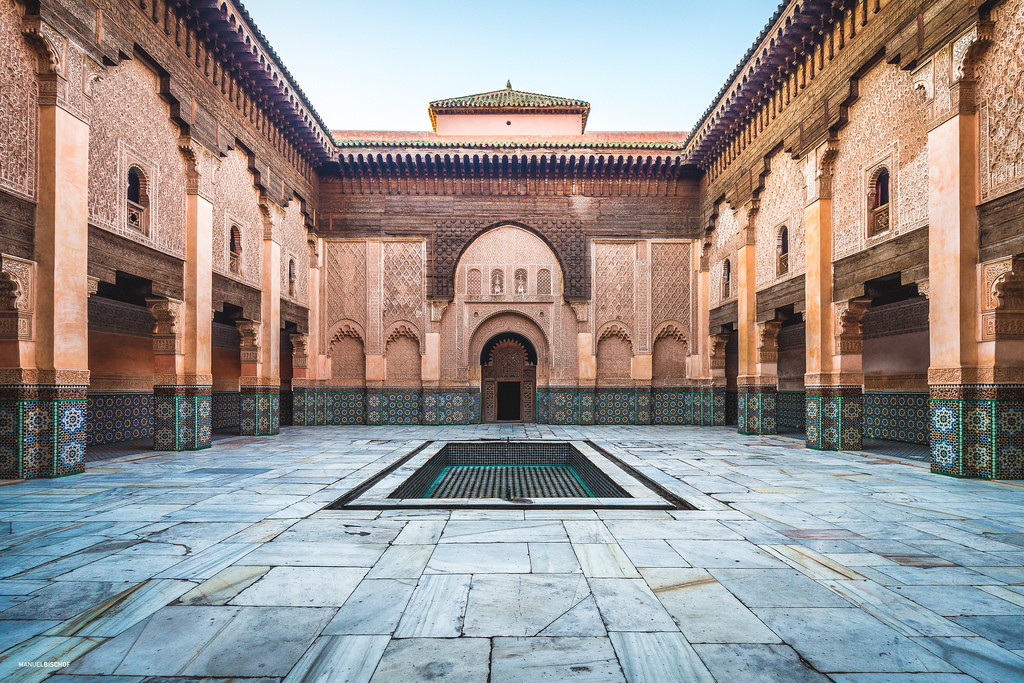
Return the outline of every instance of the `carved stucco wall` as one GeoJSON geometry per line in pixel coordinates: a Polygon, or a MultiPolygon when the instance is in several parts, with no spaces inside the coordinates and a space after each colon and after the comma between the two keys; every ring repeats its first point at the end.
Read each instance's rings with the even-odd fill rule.
{"type": "Polygon", "coordinates": [[[635,336],[637,319],[635,283],[636,277],[637,243],[633,242],[612,243],[604,242],[594,242],[594,299],[597,330],[599,331],[610,322],[615,322],[622,326],[629,334],[635,336]]]}
{"type": "Polygon", "coordinates": [[[331,386],[361,387],[365,385],[365,357],[363,344],[360,339],[349,336],[343,336],[330,343],[331,373],[331,386]]]}
{"type": "Polygon", "coordinates": [[[712,239],[709,276],[709,300],[712,308],[735,298],[737,294],[736,278],[737,268],[737,250],[740,244],[740,226],[745,225],[747,211],[746,206],[734,212],[727,204],[721,204],[712,239]],[[728,297],[722,297],[723,265],[726,259],[730,260],[732,271],[732,280],[728,297]]]}
{"type": "Polygon", "coordinates": [[[169,105],[159,98],[157,75],[138,60],[126,60],[116,67],[107,69],[102,79],[92,85],[92,113],[90,131],[89,166],[89,221],[96,226],[180,258],[185,254],[185,160],[178,146],[179,130],[170,120],[169,105]],[[146,177],[149,200],[149,237],[127,228],[127,186],[128,170],[133,165],[140,166],[146,177]]]}
{"type": "Polygon", "coordinates": [[[304,306],[308,306],[309,299],[308,292],[309,283],[308,278],[309,249],[307,243],[307,234],[301,209],[301,203],[297,200],[293,200],[287,207],[281,229],[281,241],[282,245],[281,260],[281,296],[294,301],[304,306]],[[296,278],[295,297],[289,295],[289,261],[294,261],[296,278]]]}
{"type": "Polygon", "coordinates": [[[3,85],[0,89],[0,187],[17,195],[31,199],[35,197],[37,161],[36,156],[37,104],[36,65],[35,55],[21,34],[21,20],[17,5],[13,0],[0,0],[0,81],[3,85]]]}
{"type": "Polygon", "coordinates": [[[755,219],[756,241],[756,285],[759,290],[804,273],[806,268],[806,244],[804,226],[804,199],[806,192],[804,185],[804,174],[801,170],[800,163],[787,153],[780,151],[770,158],[770,172],[765,179],[765,185],[760,196],[760,209],[755,219]],[[779,232],[784,225],[788,229],[789,249],[789,272],[781,277],[777,273],[777,245],[779,232]]]}
{"type": "Polygon", "coordinates": [[[833,200],[834,258],[842,258],[879,242],[887,240],[927,224],[928,196],[927,111],[924,94],[913,86],[914,77],[908,72],[882,61],[866,73],[859,81],[859,98],[849,107],[849,123],[840,131],[839,150],[834,163],[833,200]],[[883,165],[890,171],[890,230],[869,240],[867,236],[868,194],[870,181],[876,170],[883,165]]]}
{"type": "Polygon", "coordinates": [[[483,234],[467,247],[456,269],[456,294],[454,304],[446,311],[441,326],[442,378],[457,382],[468,381],[470,368],[480,361],[472,357],[470,344],[478,330],[499,332],[514,331],[529,337],[539,328],[549,349],[549,368],[541,368],[541,380],[547,370],[552,383],[572,383],[577,375],[576,316],[562,298],[564,277],[554,253],[540,238],[528,231],[512,226],[503,226],[483,234]],[[503,273],[504,289],[502,294],[492,294],[491,275],[496,269],[503,273]],[[550,295],[537,290],[540,271],[548,271],[551,279],[550,295]],[[516,294],[516,270],[526,270],[526,293],[516,294]],[[481,287],[478,295],[470,291],[469,282],[472,271],[480,272],[481,287]],[[514,314],[495,319],[496,314],[514,314]]]}
{"type": "Polygon", "coordinates": [[[324,266],[322,270],[321,338],[324,344],[324,352],[329,347],[331,340],[328,335],[340,321],[346,320],[355,322],[364,330],[368,329],[367,320],[367,243],[362,240],[352,241],[325,241],[324,246],[324,266]]]}
{"type": "Polygon", "coordinates": [[[1024,187],[1024,81],[1020,78],[1024,70],[1024,0],[1008,0],[993,10],[994,31],[992,44],[983,54],[977,67],[980,170],[982,201],[987,201],[1024,187]]]}
{"type": "Polygon", "coordinates": [[[386,343],[386,386],[419,386],[421,382],[421,363],[420,346],[417,340],[407,336],[400,336],[386,343]]]}
{"type": "Polygon", "coordinates": [[[216,173],[215,193],[213,205],[213,262],[215,271],[231,278],[236,279],[256,288],[262,288],[262,244],[264,228],[262,214],[259,208],[259,195],[253,184],[253,176],[249,170],[248,157],[244,152],[236,148],[229,151],[222,160],[216,173]],[[230,233],[232,225],[238,225],[242,235],[241,275],[229,271],[230,233]]]}
{"type": "Polygon", "coordinates": [[[656,242],[651,243],[651,313],[650,320],[652,332],[665,321],[675,321],[681,324],[681,331],[689,335],[690,316],[691,242],[656,242]]]}

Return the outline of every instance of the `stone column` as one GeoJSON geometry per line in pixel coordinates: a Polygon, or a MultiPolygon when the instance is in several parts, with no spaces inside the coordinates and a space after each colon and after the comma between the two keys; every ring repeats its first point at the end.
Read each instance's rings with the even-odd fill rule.
{"type": "Polygon", "coordinates": [[[929,183],[930,423],[933,472],[958,476],[984,478],[1024,478],[1024,427],[1021,416],[1024,412],[1024,265],[1019,258],[979,267],[977,204],[979,196],[978,121],[975,104],[974,64],[991,41],[992,23],[980,22],[939,53],[953,62],[948,83],[934,82],[935,93],[946,89],[950,108],[946,112],[933,101],[928,137],[929,155],[929,183]]]}
{"type": "Polygon", "coordinates": [[[760,202],[754,199],[747,213],[747,223],[743,231],[745,239],[737,255],[738,333],[739,360],[738,377],[738,433],[747,435],[776,434],[777,362],[777,344],[776,339],[781,323],[757,323],[756,280],[755,224],[760,202]]]}
{"type": "MultiPolygon", "coordinates": [[[[694,250],[696,276],[695,280],[694,337],[697,341],[688,359],[687,377],[692,378],[687,399],[688,403],[683,415],[689,414],[688,424],[699,425],[705,424],[703,405],[705,392],[709,390],[711,380],[710,309],[710,280],[709,271],[711,242],[706,237],[703,242],[694,242],[701,247],[694,250]]],[[[723,396],[723,421],[724,419],[724,394],[723,396]]]]}
{"type": "Polygon", "coordinates": [[[556,403],[562,404],[562,408],[579,415],[579,423],[585,425],[594,424],[596,413],[596,355],[597,351],[594,326],[596,323],[590,314],[593,302],[581,302],[569,302],[577,318],[578,393],[574,396],[558,396],[554,391],[551,396],[551,413],[556,414],[556,403]]]}
{"type": "Polygon", "coordinates": [[[821,450],[861,448],[863,435],[863,375],[860,370],[860,353],[855,358],[835,346],[840,335],[833,298],[833,239],[831,194],[832,168],[838,149],[838,139],[830,138],[807,156],[809,182],[805,218],[807,266],[805,282],[806,302],[806,339],[807,361],[805,378],[807,447],[821,450]]]}
{"type": "Polygon", "coordinates": [[[269,200],[261,200],[260,207],[263,214],[264,228],[262,255],[261,316],[260,321],[246,321],[246,325],[238,324],[242,335],[242,370],[240,380],[240,434],[256,436],[279,434],[280,370],[280,302],[281,260],[280,227],[284,217],[284,210],[269,200]]]}
{"type": "Polygon", "coordinates": [[[781,321],[771,320],[755,324],[755,339],[757,347],[754,353],[753,375],[740,376],[738,428],[739,433],[753,435],[777,433],[778,355],[778,344],[777,337],[781,327],[781,321]]]}
{"type": "Polygon", "coordinates": [[[190,364],[186,348],[186,331],[188,327],[185,301],[167,298],[146,298],[146,304],[154,318],[153,342],[154,364],[153,432],[155,450],[196,450],[210,447],[212,400],[208,386],[204,386],[205,393],[197,388],[188,370],[194,368],[194,358],[190,364]]]}
{"type": "Polygon", "coordinates": [[[725,413],[725,395],[727,382],[725,373],[726,361],[726,346],[728,342],[729,334],[720,333],[709,336],[710,378],[705,384],[701,393],[701,419],[700,424],[710,426],[724,426],[726,422],[725,413]]]}
{"type": "Polygon", "coordinates": [[[69,60],[89,60],[58,28],[36,16],[27,16],[22,27],[26,37],[38,53],[38,173],[34,262],[20,262],[4,255],[0,308],[7,309],[0,321],[0,359],[0,478],[54,477],[83,471],[86,442],[86,390],[89,382],[87,314],[88,180],[89,121],[81,79],[67,80],[69,60]]]}
{"type": "Polygon", "coordinates": [[[293,371],[292,386],[293,408],[293,425],[298,426],[326,424],[326,410],[317,410],[318,397],[326,409],[324,390],[326,356],[321,354],[320,325],[321,310],[319,239],[316,234],[310,233],[306,236],[309,250],[309,317],[310,323],[308,335],[291,335],[293,347],[293,371]]]}
{"type": "Polygon", "coordinates": [[[154,445],[156,450],[195,450],[209,448],[211,444],[212,420],[212,252],[213,211],[211,170],[215,162],[212,154],[189,137],[179,139],[179,148],[186,161],[184,300],[147,298],[147,305],[154,317],[154,344],[155,364],[153,405],[154,445]]]}

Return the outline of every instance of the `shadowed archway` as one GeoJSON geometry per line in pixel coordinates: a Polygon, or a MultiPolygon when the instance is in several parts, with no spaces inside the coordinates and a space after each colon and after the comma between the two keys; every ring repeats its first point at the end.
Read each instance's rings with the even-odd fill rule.
{"type": "Polygon", "coordinates": [[[482,381],[481,385],[483,421],[488,423],[501,422],[533,422],[536,418],[536,387],[537,353],[532,343],[525,336],[512,332],[496,334],[488,340],[481,352],[482,381]]]}

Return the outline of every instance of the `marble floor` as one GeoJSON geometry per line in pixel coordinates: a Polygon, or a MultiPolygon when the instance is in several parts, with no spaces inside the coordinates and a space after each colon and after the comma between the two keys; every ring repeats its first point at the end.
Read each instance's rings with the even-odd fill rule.
{"type": "Polygon", "coordinates": [[[922,463],[871,454],[815,452],[786,437],[741,437],[728,428],[499,425],[459,427],[286,427],[278,437],[235,437],[202,452],[134,454],[92,463],[82,476],[0,485],[0,680],[129,683],[246,678],[256,681],[491,682],[526,681],[940,683],[1024,681],[1024,488],[1015,483],[958,480],[932,475],[922,463]],[[479,438],[589,439],[691,503],[697,510],[324,510],[325,506],[424,441],[479,438]]]}

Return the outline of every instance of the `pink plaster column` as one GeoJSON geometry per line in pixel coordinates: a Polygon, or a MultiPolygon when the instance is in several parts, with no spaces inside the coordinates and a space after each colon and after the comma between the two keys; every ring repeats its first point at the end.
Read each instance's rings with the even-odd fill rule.
{"type": "MultiPolygon", "coordinates": [[[[3,359],[5,367],[0,370],[0,410],[13,433],[0,435],[16,447],[5,449],[0,457],[0,478],[54,477],[82,471],[86,444],[86,388],[89,382],[87,309],[89,112],[75,105],[84,83],[67,79],[68,59],[82,59],[59,28],[29,14],[24,20],[24,34],[38,53],[38,175],[35,235],[35,262],[27,279],[34,291],[24,293],[35,303],[31,321],[16,313],[6,321],[16,326],[5,335],[3,359]]],[[[7,309],[19,307],[20,297],[8,274],[4,277],[7,309]]]]}

